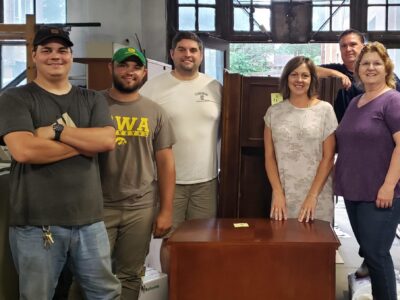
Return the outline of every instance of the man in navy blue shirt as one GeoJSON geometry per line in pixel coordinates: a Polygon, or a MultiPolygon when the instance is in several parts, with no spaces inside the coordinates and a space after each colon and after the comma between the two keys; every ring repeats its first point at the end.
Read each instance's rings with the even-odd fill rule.
{"type": "MultiPolygon", "coordinates": [[[[336,63],[320,65],[317,69],[317,73],[319,77],[326,77],[333,76],[341,79],[343,88],[338,91],[334,104],[334,109],[338,122],[340,122],[350,101],[356,96],[362,93],[363,91],[361,87],[355,84],[354,74],[354,65],[358,55],[364,46],[365,40],[362,33],[353,29],[348,29],[341,33],[339,37],[339,45],[343,64],[336,63]]],[[[396,83],[396,89],[400,91],[399,79],[395,75],[396,83]]]]}

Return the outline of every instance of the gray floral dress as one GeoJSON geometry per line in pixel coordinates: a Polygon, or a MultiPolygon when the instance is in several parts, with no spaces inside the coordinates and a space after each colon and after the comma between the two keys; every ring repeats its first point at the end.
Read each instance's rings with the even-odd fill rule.
{"type": "MultiPolygon", "coordinates": [[[[268,108],[264,117],[265,125],[271,129],[275,153],[281,184],[285,194],[288,213],[288,218],[297,218],[302,204],[308,192],[315,177],[317,169],[322,158],[323,150],[323,142],[328,136],[334,132],[337,126],[337,120],[331,104],[322,100],[313,106],[306,108],[298,108],[292,105],[287,99],[283,101],[268,108]]],[[[316,212],[316,219],[332,222],[333,218],[334,209],[332,185],[332,176],[330,175],[327,180],[323,189],[318,197],[316,212]]]]}

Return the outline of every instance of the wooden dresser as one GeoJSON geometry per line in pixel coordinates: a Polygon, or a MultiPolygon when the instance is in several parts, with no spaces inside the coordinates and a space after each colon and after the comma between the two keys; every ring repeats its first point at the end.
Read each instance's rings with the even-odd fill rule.
{"type": "Polygon", "coordinates": [[[311,223],[301,223],[293,219],[285,221],[275,221],[255,219],[213,219],[193,220],[183,223],[174,233],[168,242],[171,248],[170,267],[169,300],[242,300],[246,299],[257,300],[267,300],[322,299],[326,300],[335,299],[335,252],[340,244],[329,223],[322,221],[315,221],[311,223]],[[249,227],[234,228],[233,223],[247,223],[249,227]]]}

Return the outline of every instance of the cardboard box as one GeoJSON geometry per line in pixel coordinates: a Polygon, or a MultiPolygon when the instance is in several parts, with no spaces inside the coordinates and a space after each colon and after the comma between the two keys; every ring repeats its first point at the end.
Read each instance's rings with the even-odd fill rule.
{"type": "Polygon", "coordinates": [[[168,279],[167,274],[161,273],[157,270],[147,267],[146,268],[145,276],[142,277],[142,284],[141,289],[138,300],[168,300],[168,279]]]}
{"type": "MultiPolygon", "coordinates": [[[[371,284],[370,277],[360,278],[356,278],[355,273],[352,273],[348,275],[349,290],[351,300],[373,300],[371,289],[371,284]]],[[[397,281],[397,285],[398,299],[400,299],[400,278],[399,271],[395,269],[395,273],[397,281]]]]}

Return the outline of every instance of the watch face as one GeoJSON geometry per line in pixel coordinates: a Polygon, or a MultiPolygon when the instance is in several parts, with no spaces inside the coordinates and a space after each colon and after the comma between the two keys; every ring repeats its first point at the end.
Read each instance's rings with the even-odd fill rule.
{"type": "Polygon", "coordinates": [[[54,140],[58,141],[60,140],[61,132],[63,131],[64,127],[62,124],[56,123],[54,125],[53,123],[54,136],[54,140]]]}
{"type": "Polygon", "coordinates": [[[55,124],[54,129],[56,131],[61,132],[64,128],[65,127],[61,124],[57,124],[59,123],[55,124]]]}

